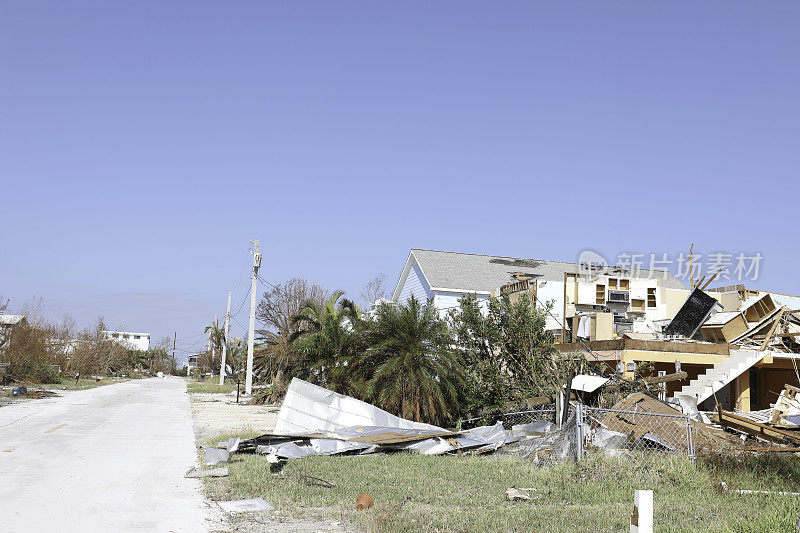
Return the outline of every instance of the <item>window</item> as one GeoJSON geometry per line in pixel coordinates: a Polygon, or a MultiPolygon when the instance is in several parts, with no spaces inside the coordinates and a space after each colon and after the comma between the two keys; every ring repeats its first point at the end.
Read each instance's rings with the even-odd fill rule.
{"type": "Polygon", "coordinates": [[[133,338],[137,340],[141,338],[141,336],[139,335],[134,335],[134,337],[133,338]]]}
{"type": "Polygon", "coordinates": [[[113,333],[110,335],[114,338],[118,338],[119,336],[119,334],[117,333],[113,333]]]}
{"type": "Polygon", "coordinates": [[[129,335],[128,334],[124,334],[123,337],[125,339],[129,339],[129,335]]]}
{"type": "Polygon", "coordinates": [[[647,304],[648,308],[652,308],[657,306],[656,301],[656,288],[648,288],[647,291],[647,304]]]}

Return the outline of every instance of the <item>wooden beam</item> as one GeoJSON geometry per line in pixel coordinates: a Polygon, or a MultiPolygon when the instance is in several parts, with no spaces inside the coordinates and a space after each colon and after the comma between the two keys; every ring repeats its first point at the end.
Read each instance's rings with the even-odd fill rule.
{"type": "Polygon", "coordinates": [[[783,315],[786,310],[786,306],[783,306],[780,311],[777,315],[769,331],[760,348],[761,352],[764,350],[771,339],[783,315]]]}
{"type": "Polygon", "coordinates": [[[688,378],[688,373],[684,371],[675,373],[662,376],[649,377],[644,379],[645,382],[651,384],[656,384],[669,382],[682,380],[688,378]]]}
{"type": "Polygon", "coordinates": [[[722,270],[723,269],[719,269],[701,288],[701,290],[705,290],[708,285],[715,279],[722,270]]]}
{"type": "Polygon", "coordinates": [[[665,352],[709,354],[720,355],[730,355],[730,345],[725,343],[709,343],[630,339],[626,338],[601,341],[587,341],[580,343],[557,344],[556,348],[562,352],[580,352],[585,350],[583,343],[593,351],[612,351],[631,350],[665,352]]]}
{"type": "Polygon", "coordinates": [[[773,441],[774,442],[800,445],[800,434],[774,428],[724,410],[720,409],[711,416],[711,420],[723,426],[728,427],[773,441]]]}

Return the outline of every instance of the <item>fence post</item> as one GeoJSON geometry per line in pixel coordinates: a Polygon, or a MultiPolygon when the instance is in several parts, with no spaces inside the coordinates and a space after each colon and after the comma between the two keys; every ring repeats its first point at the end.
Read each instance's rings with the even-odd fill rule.
{"type": "Polygon", "coordinates": [[[692,430],[691,419],[689,415],[686,416],[687,430],[687,452],[689,457],[693,464],[695,463],[695,456],[694,452],[692,430]]]}
{"type": "Polygon", "coordinates": [[[578,402],[576,404],[576,427],[575,431],[576,435],[576,458],[578,461],[582,460],[584,456],[583,441],[583,431],[584,407],[582,403],[578,402]]]}

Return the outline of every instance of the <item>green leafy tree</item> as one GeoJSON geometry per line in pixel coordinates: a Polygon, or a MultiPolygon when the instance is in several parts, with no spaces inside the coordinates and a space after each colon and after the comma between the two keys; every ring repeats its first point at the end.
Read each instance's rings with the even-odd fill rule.
{"type": "Polygon", "coordinates": [[[527,397],[551,394],[560,388],[575,369],[573,358],[563,358],[555,348],[553,336],[545,330],[547,309],[537,308],[528,297],[521,296],[513,302],[508,294],[490,298],[487,303],[481,304],[474,295],[469,294],[461,298],[459,308],[451,312],[449,317],[460,349],[467,364],[470,377],[471,407],[476,410],[500,410],[505,402],[519,400],[527,397]]]}
{"type": "Polygon", "coordinates": [[[453,348],[451,333],[445,321],[441,319],[431,301],[424,306],[413,296],[404,304],[379,306],[374,321],[368,323],[366,330],[369,347],[364,354],[355,361],[356,372],[362,376],[366,384],[366,398],[376,405],[405,418],[437,424],[443,424],[455,420],[460,413],[464,394],[465,378],[459,355],[453,348]]]}

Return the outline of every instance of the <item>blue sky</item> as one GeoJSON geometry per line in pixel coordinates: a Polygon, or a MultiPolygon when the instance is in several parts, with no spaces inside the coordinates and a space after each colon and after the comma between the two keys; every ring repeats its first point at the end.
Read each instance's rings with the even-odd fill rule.
{"type": "MultiPolygon", "coordinates": [[[[587,247],[613,259],[621,252],[679,254],[693,242],[701,252],[760,253],[764,257],[755,287],[800,295],[793,222],[800,189],[795,178],[800,161],[800,44],[796,29],[800,5],[795,2],[309,2],[67,2],[9,1],[0,5],[0,219],[0,291],[16,309],[38,297],[50,318],[69,313],[83,326],[102,313],[110,326],[182,338],[179,352],[187,352],[215,312],[223,315],[227,290],[234,291],[234,307],[244,299],[248,240],[259,238],[264,245],[262,276],[273,283],[300,275],[358,296],[365,281],[383,271],[393,286],[411,247],[573,261],[587,247]]],[[[236,318],[246,326],[245,309],[236,318]]]]}

